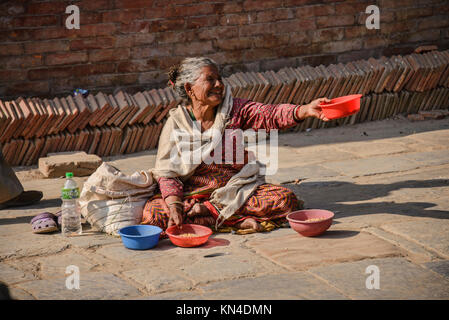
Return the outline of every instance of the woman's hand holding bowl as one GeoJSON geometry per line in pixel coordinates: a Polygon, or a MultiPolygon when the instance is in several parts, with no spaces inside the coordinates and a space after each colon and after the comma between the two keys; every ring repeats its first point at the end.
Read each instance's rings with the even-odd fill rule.
{"type": "Polygon", "coordinates": [[[303,120],[309,117],[314,117],[324,121],[329,121],[329,119],[325,117],[324,112],[323,114],[322,109],[320,106],[321,103],[326,102],[330,102],[331,100],[327,98],[319,98],[315,100],[314,100],[308,104],[297,108],[297,112],[296,117],[299,120],[303,120]]]}

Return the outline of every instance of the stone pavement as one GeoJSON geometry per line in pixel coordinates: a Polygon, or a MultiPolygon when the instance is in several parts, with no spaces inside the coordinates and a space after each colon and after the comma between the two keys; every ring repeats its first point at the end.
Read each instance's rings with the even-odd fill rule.
{"type": "MultiPolygon", "coordinates": [[[[308,208],[321,208],[335,212],[334,224],[323,236],[311,238],[302,237],[287,227],[270,232],[246,235],[214,234],[205,246],[197,248],[180,248],[163,239],[153,250],[135,251],[125,249],[118,238],[96,233],[84,225],[85,235],[74,238],[64,238],[59,234],[33,235],[29,223],[34,214],[44,211],[56,212],[60,205],[59,194],[64,179],[44,179],[35,167],[15,168],[25,188],[43,190],[45,199],[31,207],[0,211],[0,280],[8,285],[13,297],[20,299],[449,299],[449,119],[413,122],[403,119],[389,120],[300,133],[279,135],[279,169],[276,175],[267,177],[269,181],[282,184],[292,189],[308,208]],[[74,264],[80,268],[80,290],[66,288],[66,267],[74,264]],[[379,274],[379,289],[368,289],[372,270],[377,267],[379,274]],[[212,253],[223,253],[214,257],[204,257],[212,253]]],[[[105,159],[126,173],[154,166],[155,151],[105,159]]],[[[75,178],[81,184],[87,178],[75,178]]]]}

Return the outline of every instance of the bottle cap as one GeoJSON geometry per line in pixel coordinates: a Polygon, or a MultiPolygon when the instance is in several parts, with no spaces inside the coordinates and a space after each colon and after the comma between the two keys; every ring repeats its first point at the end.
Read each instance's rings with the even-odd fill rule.
{"type": "Polygon", "coordinates": [[[66,178],[73,178],[73,173],[71,172],[67,172],[66,174],[66,178]]]}

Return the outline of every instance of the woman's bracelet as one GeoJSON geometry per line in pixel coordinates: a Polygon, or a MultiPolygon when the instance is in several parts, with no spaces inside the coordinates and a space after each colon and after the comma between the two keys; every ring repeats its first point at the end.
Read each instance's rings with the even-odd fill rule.
{"type": "Polygon", "coordinates": [[[303,106],[299,105],[294,108],[293,117],[296,122],[299,122],[304,121],[299,119],[298,120],[297,115],[298,109],[302,107],[303,106]]]}
{"type": "Polygon", "coordinates": [[[180,201],[172,201],[171,203],[167,203],[168,207],[169,206],[179,205],[184,206],[184,203],[180,201]]]}

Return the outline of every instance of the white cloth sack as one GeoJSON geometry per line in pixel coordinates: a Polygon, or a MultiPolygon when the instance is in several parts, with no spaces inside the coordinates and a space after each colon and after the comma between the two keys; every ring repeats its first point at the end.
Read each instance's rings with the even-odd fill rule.
{"type": "Polygon", "coordinates": [[[152,196],[157,185],[154,181],[151,172],[147,171],[136,172],[129,176],[121,172],[116,168],[104,162],[88,179],[84,184],[79,201],[82,216],[94,227],[100,231],[113,235],[118,235],[117,231],[124,227],[141,223],[143,208],[147,200],[152,196]]]}

